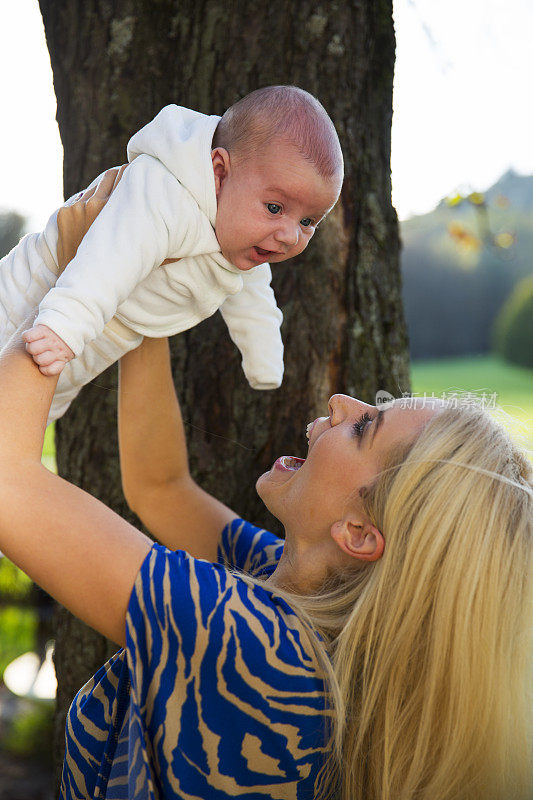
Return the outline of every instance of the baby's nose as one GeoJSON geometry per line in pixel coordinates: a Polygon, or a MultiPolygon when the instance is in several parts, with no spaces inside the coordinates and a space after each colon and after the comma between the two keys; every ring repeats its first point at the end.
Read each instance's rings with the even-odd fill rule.
{"type": "Polygon", "coordinates": [[[275,238],[281,243],[288,247],[293,247],[298,244],[299,238],[299,230],[297,225],[288,220],[283,223],[285,224],[279,226],[275,238]]]}

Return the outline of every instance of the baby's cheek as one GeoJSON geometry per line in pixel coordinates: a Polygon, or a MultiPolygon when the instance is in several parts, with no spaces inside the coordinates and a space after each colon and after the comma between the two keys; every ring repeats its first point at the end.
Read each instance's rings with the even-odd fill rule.
{"type": "Polygon", "coordinates": [[[298,254],[304,251],[308,245],[311,237],[307,236],[304,236],[299,242],[297,247],[298,253],[298,254]]]}

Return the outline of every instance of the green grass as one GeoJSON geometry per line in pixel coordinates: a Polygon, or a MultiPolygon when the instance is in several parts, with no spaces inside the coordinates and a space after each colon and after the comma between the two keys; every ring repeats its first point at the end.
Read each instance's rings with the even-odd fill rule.
{"type": "Polygon", "coordinates": [[[473,356],[461,358],[414,362],[411,367],[412,388],[415,395],[449,393],[455,390],[486,392],[487,398],[495,392],[497,404],[510,416],[509,427],[512,433],[525,437],[526,445],[533,448],[533,370],[510,365],[493,356],[473,356]]]}

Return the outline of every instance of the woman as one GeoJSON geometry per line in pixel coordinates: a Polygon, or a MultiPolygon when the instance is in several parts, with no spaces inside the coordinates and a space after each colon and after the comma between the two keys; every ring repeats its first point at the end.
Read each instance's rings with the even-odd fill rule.
{"type": "MultiPolygon", "coordinates": [[[[530,465],[501,428],[479,408],[409,407],[397,402],[384,411],[339,394],[330,398],[329,414],[311,424],[306,463],[284,457],[256,482],[260,497],[285,526],[286,543],[240,520],[232,510],[202,491],[189,476],[183,429],[171,377],[166,341],[148,341],[122,360],[119,433],[124,492],[131,506],[164,547],[157,545],[88,495],[40,467],[43,433],[56,379],[41,376],[17,337],[0,358],[0,413],[5,425],[0,447],[0,549],[81,619],[125,648],[112,658],[79,693],[68,716],[63,798],[294,798],[337,797],[366,800],[525,800],[532,796],[531,764],[532,493],[530,465]]],[[[90,222],[89,203],[79,203],[62,229],[78,240],[90,222]]]]}

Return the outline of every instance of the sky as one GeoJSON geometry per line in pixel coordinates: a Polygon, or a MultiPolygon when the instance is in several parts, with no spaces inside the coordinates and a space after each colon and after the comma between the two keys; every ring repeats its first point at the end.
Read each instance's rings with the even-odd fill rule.
{"type": "Polygon", "coordinates": [[[397,50],[393,105],[392,158],[393,201],[401,219],[415,213],[424,213],[434,207],[440,199],[458,189],[485,190],[511,167],[521,174],[533,174],[533,111],[531,101],[531,82],[533,78],[533,2],[529,0],[396,0],[394,4],[397,50]]]}
{"type": "MultiPolygon", "coordinates": [[[[401,219],[431,210],[442,197],[462,189],[484,190],[511,167],[521,174],[533,174],[533,113],[530,100],[533,59],[530,41],[533,35],[533,2],[529,0],[394,0],[394,13],[397,43],[391,161],[394,204],[401,219]]],[[[29,218],[28,230],[39,230],[62,201],[62,149],[55,117],[56,108],[51,69],[37,0],[0,3],[0,105],[4,122],[0,128],[0,210],[15,209],[29,218]]]]}

